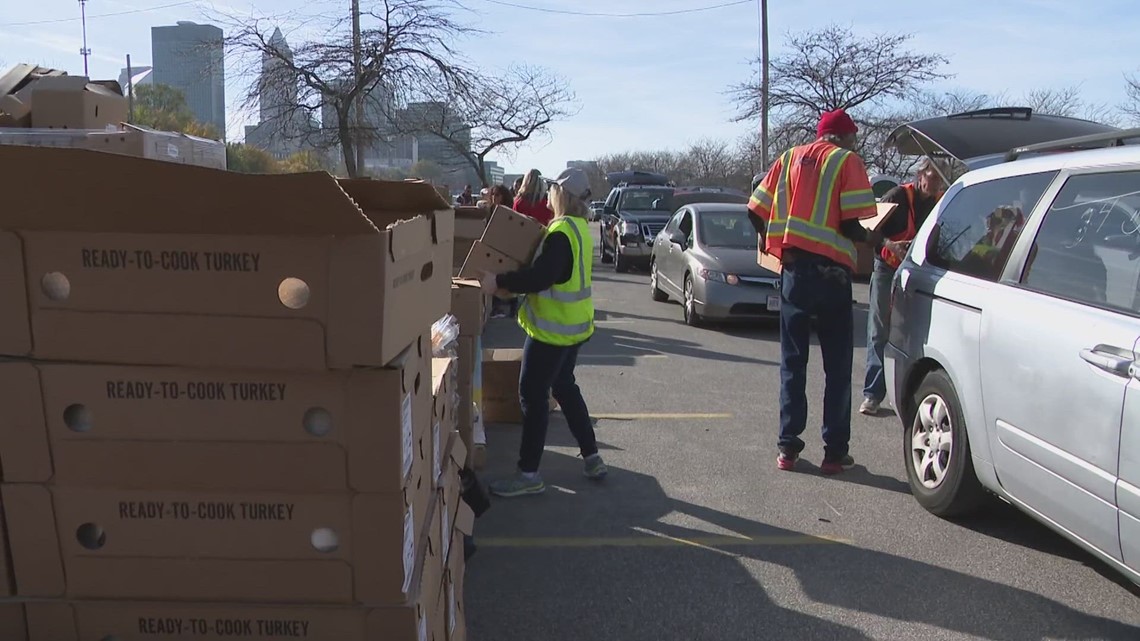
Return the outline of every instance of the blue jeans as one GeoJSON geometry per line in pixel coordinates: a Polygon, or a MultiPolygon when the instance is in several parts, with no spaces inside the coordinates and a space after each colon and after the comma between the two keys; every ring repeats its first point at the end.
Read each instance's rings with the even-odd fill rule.
{"type": "Polygon", "coordinates": [[[869,313],[866,344],[867,346],[864,397],[873,399],[881,403],[886,396],[886,383],[883,363],[885,347],[888,341],[890,324],[890,294],[895,270],[884,263],[880,258],[876,257],[870,281],[869,300],[869,313]]]}
{"type": "Polygon", "coordinates": [[[521,471],[529,473],[537,472],[544,451],[550,411],[549,398],[552,391],[560,406],[583,457],[598,453],[596,437],[585,401],[577,384],[574,372],[581,344],[572,346],[556,346],[527,338],[524,345],[519,385],[519,391],[523,421],[523,429],[518,467],[521,471]]]}
{"type": "Polygon", "coordinates": [[[794,261],[784,265],[782,273],[780,323],[781,357],[780,432],[778,446],[785,452],[797,454],[806,446],[800,438],[806,427],[808,408],[806,393],[807,369],[812,318],[814,317],[825,371],[825,385],[822,433],[825,446],[825,460],[837,461],[848,454],[851,416],[851,373],[853,358],[853,319],[851,270],[828,259],[811,254],[799,253],[794,261]]]}

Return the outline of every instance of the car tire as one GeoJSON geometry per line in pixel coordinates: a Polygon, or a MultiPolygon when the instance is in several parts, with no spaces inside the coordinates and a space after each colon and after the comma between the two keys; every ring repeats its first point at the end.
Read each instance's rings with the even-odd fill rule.
{"type": "Polygon", "coordinates": [[[977,477],[973,465],[965,421],[958,395],[950,378],[944,370],[935,370],[925,375],[913,397],[914,415],[904,430],[904,459],[912,494],[920,505],[933,514],[945,518],[964,516],[980,508],[988,496],[977,477]]]}
{"type": "Polygon", "coordinates": [[[652,300],[656,302],[664,302],[668,300],[668,295],[658,287],[658,273],[656,263],[657,262],[653,261],[650,264],[650,285],[652,296],[652,300]]]}
{"type": "Polygon", "coordinates": [[[693,282],[690,274],[686,274],[684,281],[683,298],[682,305],[685,324],[692,327],[698,327],[702,325],[702,319],[699,314],[695,311],[695,306],[693,290],[693,282]]]}
{"type": "Polygon", "coordinates": [[[628,259],[624,258],[620,252],[615,252],[614,261],[614,268],[617,273],[628,273],[630,270],[628,259]]]}
{"type": "Polygon", "coordinates": [[[613,258],[611,253],[607,251],[607,247],[603,241],[600,252],[600,260],[602,264],[609,264],[613,262],[613,258]]]}

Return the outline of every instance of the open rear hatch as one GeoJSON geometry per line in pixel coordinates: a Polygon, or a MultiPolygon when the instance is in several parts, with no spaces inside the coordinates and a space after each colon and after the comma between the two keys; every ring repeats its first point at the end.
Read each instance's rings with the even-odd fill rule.
{"type": "Polygon", "coordinates": [[[1007,107],[978,110],[914,121],[901,125],[890,134],[886,143],[905,155],[918,155],[951,160],[958,164],[956,174],[1009,160],[1009,154],[1015,150],[1042,152],[1064,151],[1124,144],[1125,138],[1116,139],[1115,134],[1126,132],[1114,126],[1076,118],[1034,113],[1032,109],[1023,107],[1007,107]]]}

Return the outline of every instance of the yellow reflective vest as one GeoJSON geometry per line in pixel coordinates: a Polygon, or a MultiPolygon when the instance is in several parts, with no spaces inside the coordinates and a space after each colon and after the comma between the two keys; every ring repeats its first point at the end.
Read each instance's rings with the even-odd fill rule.
{"type": "Polygon", "coordinates": [[[573,272],[569,280],[561,284],[554,284],[549,290],[525,296],[518,313],[518,323],[530,338],[547,344],[559,346],[571,346],[583,342],[592,336],[594,329],[594,307],[592,297],[593,240],[586,220],[575,216],[564,216],[554,220],[549,224],[546,234],[562,233],[567,237],[572,248],[573,262],[573,272]]]}

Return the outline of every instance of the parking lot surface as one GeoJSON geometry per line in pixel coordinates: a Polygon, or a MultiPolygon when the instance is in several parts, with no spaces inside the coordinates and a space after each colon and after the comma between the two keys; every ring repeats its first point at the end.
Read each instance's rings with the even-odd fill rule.
{"type": "MultiPolygon", "coordinates": [[[[857,283],[852,451],[857,468],[829,479],[817,472],[823,449],[818,433],[823,374],[818,350],[810,355],[808,447],[796,473],[779,472],[775,465],[778,424],[779,347],[777,326],[687,328],[678,305],[651,302],[647,274],[615,274],[610,266],[594,264],[598,331],[582,352],[577,376],[592,413],[610,476],[601,484],[585,480],[575,446],[560,415],[554,413],[542,473],[548,487],[545,495],[498,501],[476,524],[478,551],[468,566],[466,598],[471,638],[477,641],[718,639],[848,640],[1140,640],[1140,591],[1084,552],[1012,508],[996,501],[985,515],[952,523],[927,514],[910,496],[902,461],[901,426],[894,414],[866,418],[854,411],[861,398],[867,285],[857,283]]],[[[489,426],[486,480],[513,472],[517,455],[519,426],[489,426]]],[[[521,347],[522,335],[511,319],[490,323],[483,347],[521,347]]]]}

